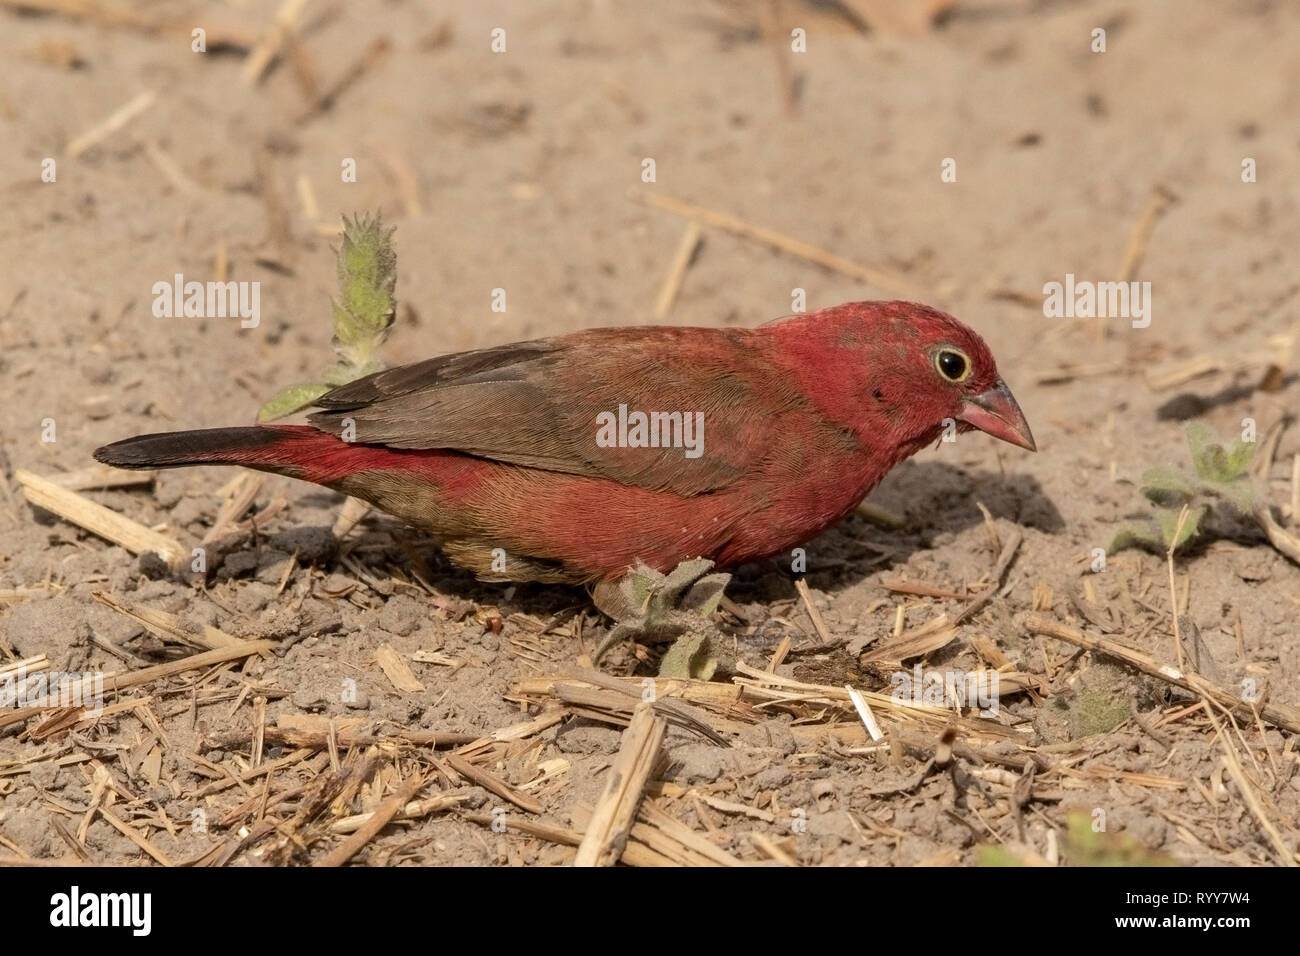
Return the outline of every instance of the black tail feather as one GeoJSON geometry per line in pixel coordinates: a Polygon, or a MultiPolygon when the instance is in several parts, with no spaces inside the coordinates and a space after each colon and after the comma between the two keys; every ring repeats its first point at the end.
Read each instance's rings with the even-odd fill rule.
{"type": "Polygon", "coordinates": [[[145,469],[203,464],[243,464],[258,450],[267,448],[285,437],[277,428],[247,426],[148,434],[122,440],[97,448],[93,454],[97,461],[123,469],[145,469]]]}

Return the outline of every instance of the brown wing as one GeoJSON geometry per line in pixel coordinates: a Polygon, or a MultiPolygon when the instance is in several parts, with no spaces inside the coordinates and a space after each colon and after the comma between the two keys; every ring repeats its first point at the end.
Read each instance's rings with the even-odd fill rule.
{"type": "Polygon", "coordinates": [[[759,465],[768,452],[774,412],[805,407],[789,385],[773,380],[754,352],[746,330],[613,328],[450,355],[376,373],[326,394],[317,403],[323,410],[309,417],[318,428],[340,435],[350,418],[358,442],[412,449],[448,449],[503,462],[565,473],[608,478],[622,483],[692,495],[722,489],[759,465]],[[689,458],[684,447],[603,447],[597,442],[599,414],[618,416],[620,404],[629,412],[703,413],[701,455],[689,458]]]}

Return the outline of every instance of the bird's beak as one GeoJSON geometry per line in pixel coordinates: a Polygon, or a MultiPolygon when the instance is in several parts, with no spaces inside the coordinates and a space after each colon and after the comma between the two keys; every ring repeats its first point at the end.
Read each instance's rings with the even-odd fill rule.
{"type": "Polygon", "coordinates": [[[1036,451],[1036,445],[1027,422],[1018,404],[1005,384],[999,380],[995,387],[965,400],[958,415],[958,419],[992,436],[1031,451],[1036,451]]]}

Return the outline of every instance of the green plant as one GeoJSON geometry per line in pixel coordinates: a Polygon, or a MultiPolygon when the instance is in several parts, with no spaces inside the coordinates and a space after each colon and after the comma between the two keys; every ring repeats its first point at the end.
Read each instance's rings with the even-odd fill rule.
{"type": "Polygon", "coordinates": [[[396,257],[391,240],[393,230],[384,227],[379,216],[362,215],[350,220],[345,217],[342,243],[336,254],[339,297],[332,302],[333,346],[338,361],[323,371],[319,382],[292,385],[280,391],[259,410],[258,422],[267,422],[282,418],[310,405],[319,397],[332,389],[383,368],[378,356],[379,349],[390,332],[395,316],[396,257]]]}
{"type": "Polygon", "coordinates": [[[1186,428],[1194,475],[1174,466],[1161,466],[1144,471],[1141,482],[1142,494],[1153,504],[1153,519],[1147,526],[1122,528],[1114,537],[1110,550],[1114,551],[1134,547],[1144,547],[1160,553],[1178,549],[1201,533],[1203,520],[1217,500],[1223,501],[1236,511],[1249,517],[1256,513],[1255,491],[1248,472],[1258,445],[1238,439],[1229,450],[1209,428],[1199,423],[1192,423],[1186,428]],[[1180,517],[1184,507],[1188,512],[1179,528],[1180,517]]]}
{"type": "MultiPolygon", "coordinates": [[[[1094,828],[1094,818],[1089,814],[1075,811],[1067,815],[1066,827],[1060,841],[1062,857],[1065,865],[1075,867],[1165,867],[1178,865],[1175,860],[1163,853],[1147,849],[1139,840],[1126,833],[1108,833],[1094,828]]],[[[984,867],[1013,867],[1031,865],[1042,865],[1042,860],[1025,849],[998,845],[981,844],[977,849],[977,864],[984,867]]]]}

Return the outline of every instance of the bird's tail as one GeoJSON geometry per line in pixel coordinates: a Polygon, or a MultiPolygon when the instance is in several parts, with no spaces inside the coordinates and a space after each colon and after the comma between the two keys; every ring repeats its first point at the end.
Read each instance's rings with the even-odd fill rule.
{"type": "Polygon", "coordinates": [[[98,461],[120,468],[145,469],[199,465],[236,465],[326,483],[353,470],[352,460],[357,447],[307,425],[233,427],[149,434],[122,440],[96,449],[93,454],[98,461]]]}

